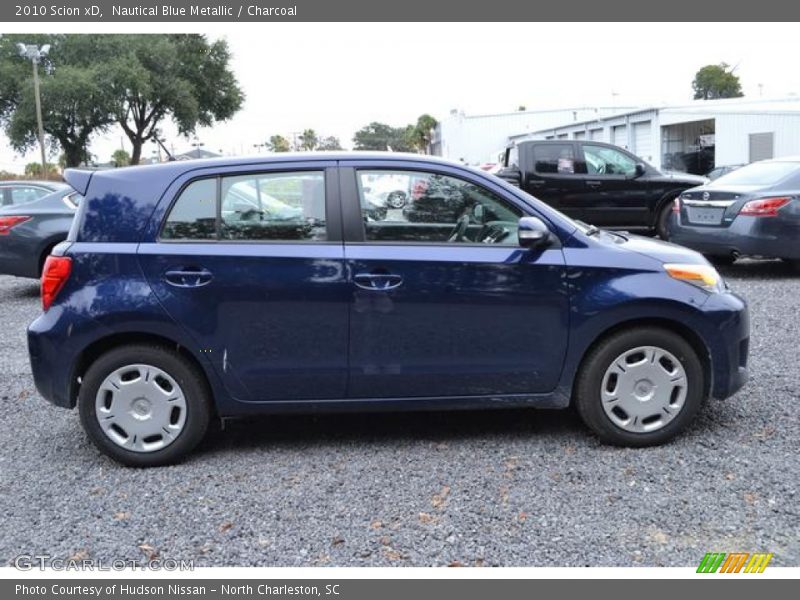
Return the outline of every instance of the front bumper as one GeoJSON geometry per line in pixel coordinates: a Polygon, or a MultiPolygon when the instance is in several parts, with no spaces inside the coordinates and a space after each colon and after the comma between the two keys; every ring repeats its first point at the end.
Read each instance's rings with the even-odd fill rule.
{"type": "Polygon", "coordinates": [[[761,217],[737,216],[728,227],[704,226],[689,225],[682,216],[678,215],[671,219],[669,229],[671,242],[688,247],[707,255],[722,256],[738,255],[793,259],[800,259],[800,246],[795,241],[800,238],[800,219],[794,219],[789,216],[761,217]]]}
{"type": "Polygon", "coordinates": [[[690,326],[701,335],[708,347],[710,353],[712,382],[710,391],[713,398],[724,399],[734,394],[745,385],[748,379],[748,368],[750,325],[748,309],[745,300],[733,293],[711,294],[702,308],[703,318],[696,319],[690,326]]]}

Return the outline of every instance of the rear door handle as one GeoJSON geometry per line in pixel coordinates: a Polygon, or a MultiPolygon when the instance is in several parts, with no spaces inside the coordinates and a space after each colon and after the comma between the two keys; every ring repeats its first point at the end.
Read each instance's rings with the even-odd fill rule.
{"type": "Polygon", "coordinates": [[[208,270],[204,268],[194,269],[196,268],[176,268],[167,270],[164,274],[164,280],[169,284],[175,287],[189,288],[194,287],[200,287],[206,285],[212,281],[213,277],[212,273],[208,270]]]}
{"type": "Polygon", "coordinates": [[[394,274],[374,273],[361,273],[354,276],[354,282],[356,286],[362,289],[374,291],[386,291],[398,288],[403,282],[402,276],[394,274]]]}
{"type": "Polygon", "coordinates": [[[585,182],[588,187],[597,188],[602,186],[602,181],[589,180],[585,182]]]}

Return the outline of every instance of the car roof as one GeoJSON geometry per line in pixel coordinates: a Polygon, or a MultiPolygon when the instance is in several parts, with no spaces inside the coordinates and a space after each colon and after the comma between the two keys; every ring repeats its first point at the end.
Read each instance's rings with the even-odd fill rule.
{"type": "Polygon", "coordinates": [[[67,169],[64,173],[64,178],[70,186],[81,194],[85,194],[93,177],[101,177],[106,180],[125,179],[139,175],[154,176],[172,179],[189,171],[219,167],[256,165],[273,163],[278,164],[286,162],[315,162],[351,160],[373,160],[385,162],[413,162],[455,167],[475,171],[471,166],[439,157],[410,153],[365,151],[352,151],[348,152],[298,152],[210,158],[172,161],[161,163],[126,167],[99,171],[81,168],[67,169]]]}

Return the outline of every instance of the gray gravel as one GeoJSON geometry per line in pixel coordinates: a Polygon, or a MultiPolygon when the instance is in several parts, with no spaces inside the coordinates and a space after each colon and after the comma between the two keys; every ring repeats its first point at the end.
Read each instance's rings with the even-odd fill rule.
{"type": "Polygon", "coordinates": [[[187,462],[179,466],[147,470],[124,469],[97,453],[82,432],[76,413],[52,407],[36,394],[28,368],[24,328],[40,309],[35,283],[0,276],[0,315],[0,565],[23,553],[46,553],[60,557],[137,558],[156,552],[161,558],[194,559],[196,566],[431,565],[695,566],[707,551],[774,551],[773,565],[800,565],[800,509],[798,505],[800,378],[798,363],[800,278],[778,262],[746,262],[724,270],[733,287],[749,299],[752,313],[751,384],[730,401],[709,403],[689,433],[666,447],[638,450],[602,447],[569,411],[532,411],[279,417],[232,424],[225,432],[214,431],[187,462]]]}

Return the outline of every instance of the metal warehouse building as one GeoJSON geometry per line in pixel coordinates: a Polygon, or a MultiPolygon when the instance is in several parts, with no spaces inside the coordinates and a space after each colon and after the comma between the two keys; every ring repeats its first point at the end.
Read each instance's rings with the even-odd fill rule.
{"type": "Polygon", "coordinates": [[[693,102],[685,105],[630,110],[595,118],[544,127],[536,131],[521,131],[509,136],[510,141],[529,139],[588,139],[607,142],[624,147],[659,168],[703,174],[715,166],[737,165],[775,157],[800,154],[800,97],[790,97],[782,99],[751,99],[742,98],[693,102]]]}
{"type": "Polygon", "coordinates": [[[561,126],[567,123],[578,123],[592,119],[596,120],[620,112],[621,108],[596,107],[577,107],[561,109],[524,111],[497,114],[469,115],[454,110],[438,124],[433,134],[430,146],[430,153],[454,160],[460,160],[470,164],[480,164],[496,158],[498,153],[507,146],[509,138],[516,135],[524,135],[551,127],[561,126]]]}

